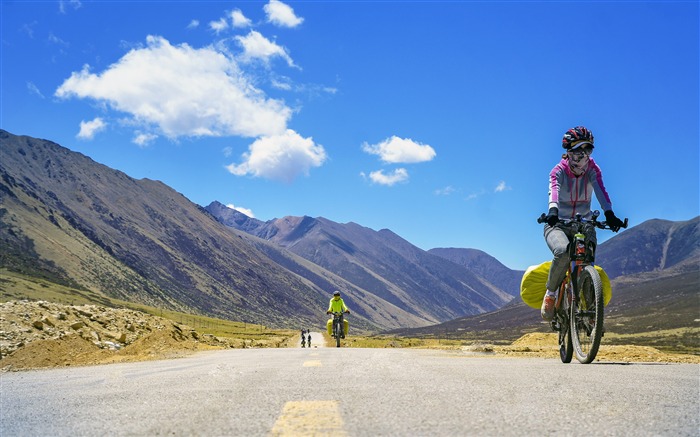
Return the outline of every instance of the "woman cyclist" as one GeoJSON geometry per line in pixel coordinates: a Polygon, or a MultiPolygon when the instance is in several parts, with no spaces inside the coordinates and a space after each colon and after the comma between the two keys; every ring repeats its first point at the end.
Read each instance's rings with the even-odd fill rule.
{"type": "MultiPolygon", "coordinates": [[[[591,157],[594,147],[594,137],[591,131],[581,125],[567,131],[562,138],[562,147],[566,150],[561,160],[549,173],[549,206],[544,229],[544,236],[547,244],[554,256],[546,285],[547,290],[541,308],[542,319],[549,321],[553,318],[556,291],[565,277],[570,262],[568,247],[574,236],[571,229],[557,220],[562,219],[573,219],[578,213],[585,219],[590,219],[592,215],[591,206],[592,197],[594,193],[613,232],[617,232],[624,224],[612,211],[612,203],[603,183],[601,169],[591,157]]],[[[595,229],[591,228],[590,233],[587,238],[596,245],[595,229]]]]}

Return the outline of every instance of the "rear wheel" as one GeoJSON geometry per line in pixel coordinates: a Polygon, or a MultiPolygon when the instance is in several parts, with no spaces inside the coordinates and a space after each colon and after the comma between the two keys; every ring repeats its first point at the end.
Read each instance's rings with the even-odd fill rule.
{"type": "Polygon", "coordinates": [[[562,323],[560,327],[559,336],[559,348],[561,361],[564,363],[570,363],[572,360],[574,350],[572,341],[571,332],[568,321],[567,319],[567,323],[562,323]]]}
{"type": "Polygon", "coordinates": [[[563,363],[569,363],[572,361],[573,353],[573,348],[572,339],[570,331],[567,325],[566,329],[562,329],[562,330],[559,334],[560,358],[563,363]]]}
{"type": "Polygon", "coordinates": [[[593,266],[586,266],[581,272],[578,279],[578,298],[572,303],[570,312],[571,336],[574,352],[578,361],[585,364],[592,362],[596,357],[600,344],[603,332],[604,309],[602,289],[602,282],[598,273],[593,266]]]}

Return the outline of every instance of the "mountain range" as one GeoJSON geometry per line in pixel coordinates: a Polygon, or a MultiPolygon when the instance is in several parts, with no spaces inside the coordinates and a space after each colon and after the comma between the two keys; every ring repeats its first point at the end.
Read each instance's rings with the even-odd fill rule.
{"type": "MultiPolygon", "coordinates": [[[[357,329],[374,332],[405,327],[418,328],[498,310],[516,302],[522,272],[510,270],[490,255],[475,249],[440,248],[423,251],[386,228],[376,231],[354,223],[339,224],[321,217],[285,217],[265,222],[251,218],[216,201],[203,208],[161,182],[147,179],[137,180],[48,140],[14,135],[0,129],[0,269],[61,284],[91,296],[95,300],[114,299],[230,319],[255,322],[262,320],[274,327],[295,327],[323,322],[330,293],[339,288],[352,311],[351,322],[357,329]]],[[[688,222],[650,221],[634,227],[600,245],[597,256],[612,277],[645,272],[676,272],[698,264],[698,218],[688,222]]]]}

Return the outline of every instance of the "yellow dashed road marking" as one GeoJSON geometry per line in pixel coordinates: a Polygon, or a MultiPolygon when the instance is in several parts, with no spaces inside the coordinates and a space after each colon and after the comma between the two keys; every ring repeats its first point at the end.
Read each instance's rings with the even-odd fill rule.
{"type": "Polygon", "coordinates": [[[303,363],[303,367],[320,367],[322,366],[321,361],[315,360],[309,360],[311,361],[306,361],[303,363]]]}
{"type": "Polygon", "coordinates": [[[345,436],[346,434],[343,429],[343,422],[340,413],[338,401],[332,400],[325,401],[290,401],[285,404],[281,415],[277,420],[271,432],[271,436],[345,436]]]}

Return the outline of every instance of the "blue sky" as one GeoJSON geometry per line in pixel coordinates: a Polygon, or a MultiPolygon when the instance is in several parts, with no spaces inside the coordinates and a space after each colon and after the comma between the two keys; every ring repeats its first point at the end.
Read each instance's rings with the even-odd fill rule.
{"type": "MultiPolygon", "coordinates": [[[[218,199],[264,221],[289,215],[321,216],[340,223],[353,222],[376,230],[388,228],[420,248],[459,247],[483,249],[511,268],[521,269],[551,258],[535,218],[547,208],[547,175],[560,158],[562,134],[571,127],[584,124],[597,137],[594,158],[601,167],[616,213],[636,224],[652,218],[687,220],[700,214],[699,13],[698,1],[602,1],[588,2],[472,1],[426,2],[393,1],[339,2],[221,1],[212,2],[124,1],[94,2],[74,1],[2,1],[1,90],[0,127],[13,133],[49,139],[136,178],[159,179],[202,206],[218,199]]],[[[598,240],[605,241],[611,233],[600,231],[598,240]]]]}

